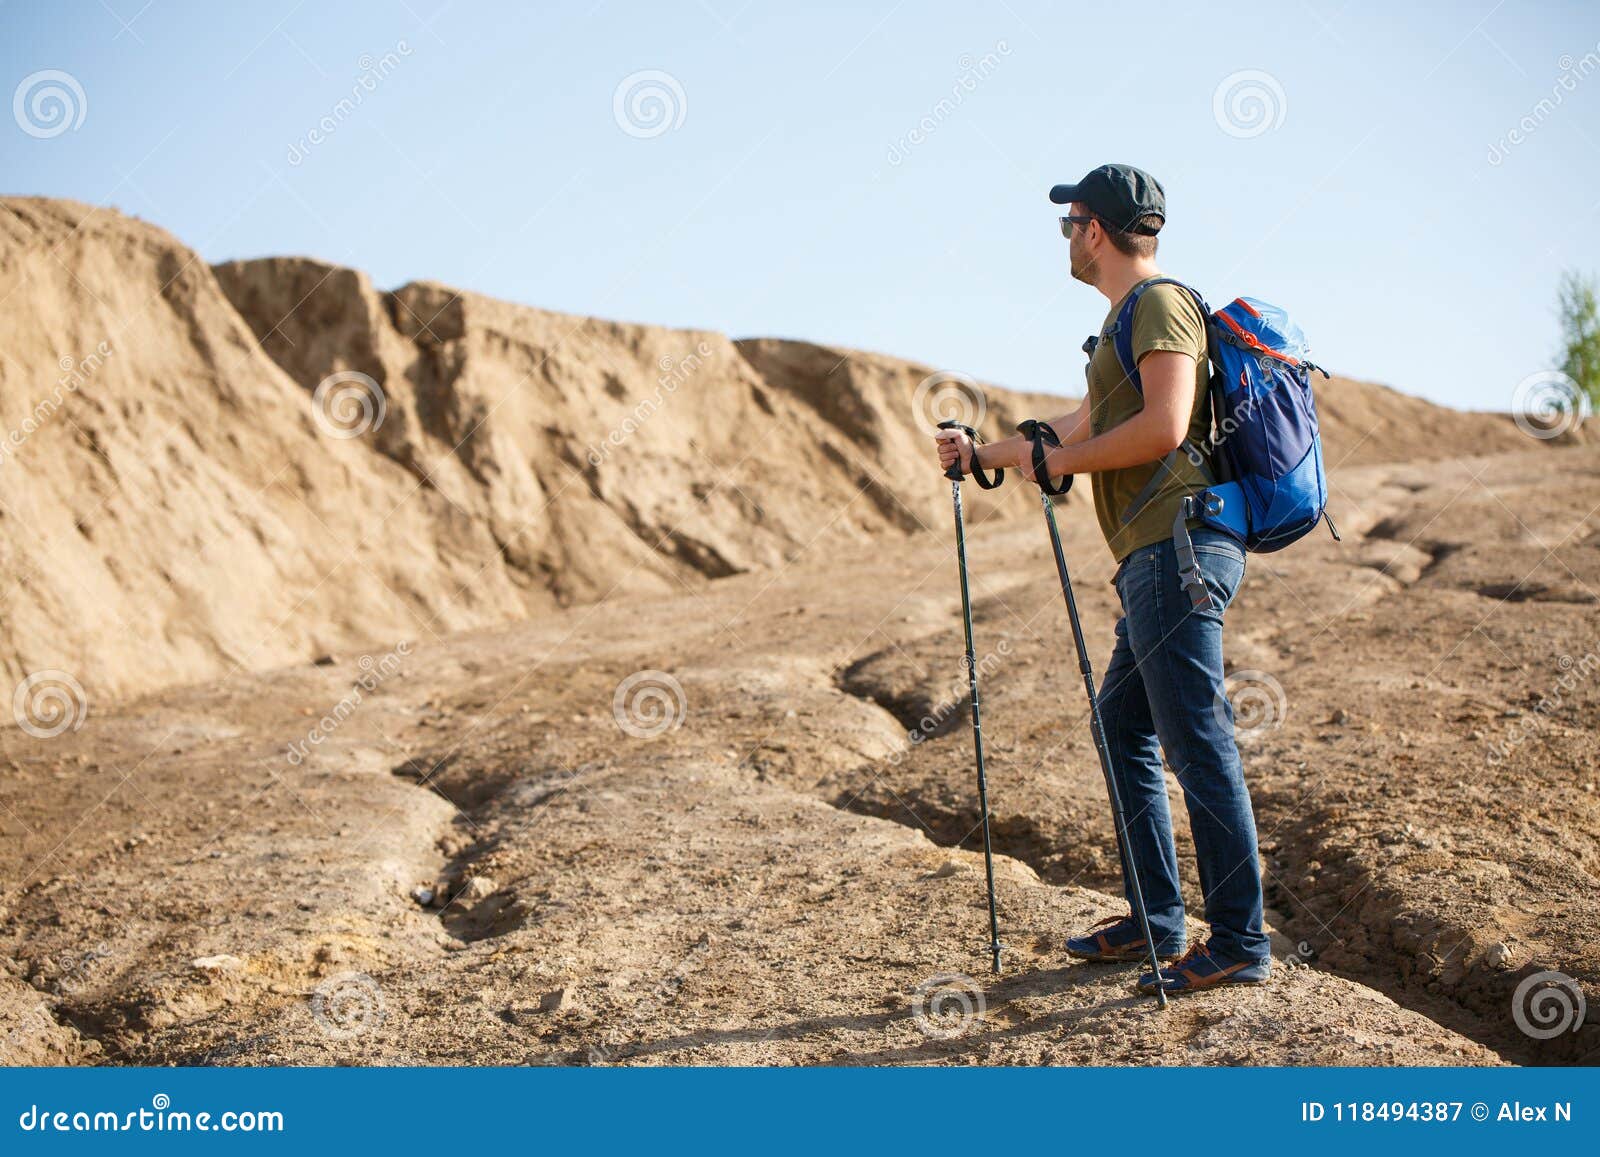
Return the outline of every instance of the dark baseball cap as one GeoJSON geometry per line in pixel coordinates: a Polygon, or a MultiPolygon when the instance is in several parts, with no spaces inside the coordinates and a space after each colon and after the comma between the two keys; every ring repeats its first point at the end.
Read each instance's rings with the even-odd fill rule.
{"type": "Polygon", "coordinates": [[[1152,235],[1158,232],[1165,219],[1165,201],[1163,187],[1149,174],[1132,166],[1121,164],[1107,164],[1095,168],[1076,184],[1057,184],[1050,191],[1050,200],[1057,204],[1081,203],[1117,230],[1152,235]],[[1154,228],[1136,225],[1140,217],[1155,215],[1161,220],[1154,228]]]}

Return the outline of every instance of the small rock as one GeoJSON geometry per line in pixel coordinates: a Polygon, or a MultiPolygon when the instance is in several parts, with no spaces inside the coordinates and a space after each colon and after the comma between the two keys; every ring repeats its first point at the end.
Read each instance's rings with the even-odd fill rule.
{"type": "Polygon", "coordinates": [[[961,867],[958,861],[952,859],[946,861],[937,869],[927,876],[931,879],[944,879],[952,877],[960,873],[961,867]]]}
{"type": "Polygon", "coordinates": [[[1511,956],[1511,949],[1504,943],[1496,942],[1489,947],[1485,954],[1485,961],[1491,968],[1501,968],[1506,966],[1511,956]]]}
{"type": "Polygon", "coordinates": [[[556,1011],[560,1009],[565,998],[565,988],[559,988],[541,995],[538,1004],[539,1011],[547,1013],[556,1011]]]}
{"type": "Polygon", "coordinates": [[[1330,722],[1336,725],[1342,726],[1347,724],[1350,718],[1348,712],[1342,708],[1338,708],[1332,714],[1330,718],[1330,722]]]}
{"type": "Polygon", "coordinates": [[[316,657],[313,662],[315,666],[323,667],[335,665],[338,661],[337,655],[330,653],[316,657]]]}
{"type": "Polygon", "coordinates": [[[472,876],[466,882],[459,895],[469,901],[478,901],[486,898],[498,890],[498,884],[492,878],[485,876],[472,876]]]}
{"type": "Polygon", "coordinates": [[[430,906],[434,901],[436,894],[433,888],[418,885],[411,892],[411,898],[418,904],[425,907],[430,906]]]}
{"type": "Polygon", "coordinates": [[[245,966],[245,961],[237,956],[230,954],[219,954],[198,958],[192,961],[192,966],[202,971],[211,972],[237,971],[245,966]]]}

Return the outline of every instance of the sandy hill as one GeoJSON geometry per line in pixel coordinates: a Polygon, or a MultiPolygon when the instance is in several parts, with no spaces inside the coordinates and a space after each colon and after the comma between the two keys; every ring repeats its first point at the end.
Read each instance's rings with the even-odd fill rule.
{"type": "MultiPolygon", "coordinates": [[[[424,282],[381,293],[358,271],[289,257],[209,266],[162,230],[107,210],[45,199],[0,199],[0,450],[0,659],[12,681],[45,668],[67,671],[93,695],[117,695],[290,662],[372,641],[424,637],[526,617],[559,604],[671,592],[845,542],[946,524],[948,491],[931,471],[916,408],[928,367],[894,358],[795,342],[606,322],[531,309],[424,282]]],[[[1456,413],[1373,386],[1338,380],[1321,390],[1331,462],[1482,453],[1527,444],[1503,418],[1456,413]]],[[[1053,402],[985,386],[990,434],[1053,402]]],[[[1028,497],[1011,488],[995,505],[972,492],[978,516],[1029,514],[1028,497]]]]}

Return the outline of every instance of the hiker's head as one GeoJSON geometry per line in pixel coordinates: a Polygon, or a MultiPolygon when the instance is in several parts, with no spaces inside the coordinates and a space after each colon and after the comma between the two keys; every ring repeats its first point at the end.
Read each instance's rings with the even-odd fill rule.
{"type": "Polygon", "coordinates": [[[1160,219],[1149,214],[1137,220],[1137,224],[1145,231],[1121,230],[1112,227],[1105,219],[1095,215],[1084,202],[1072,202],[1070,214],[1062,220],[1070,224],[1069,249],[1071,272],[1076,279],[1092,285],[1098,282],[1101,271],[1120,260],[1137,261],[1153,258],[1158,250],[1158,239],[1154,232],[1160,228],[1160,219]]]}
{"type": "Polygon", "coordinates": [[[1097,284],[1105,270],[1119,265],[1149,260],[1157,251],[1157,235],[1165,220],[1164,190],[1152,176],[1128,165],[1102,165],[1075,184],[1057,185],[1049,193],[1053,202],[1070,206],[1070,213],[1062,219],[1063,231],[1069,233],[1072,276],[1089,284],[1097,284]]]}

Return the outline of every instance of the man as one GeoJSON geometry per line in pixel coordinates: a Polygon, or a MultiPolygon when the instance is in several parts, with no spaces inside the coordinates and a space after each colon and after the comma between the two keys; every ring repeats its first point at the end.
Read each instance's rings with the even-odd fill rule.
{"type": "MultiPolygon", "coordinates": [[[[1112,657],[1101,684],[1100,705],[1112,765],[1127,811],[1131,861],[1140,877],[1158,957],[1172,962],[1138,980],[1142,991],[1161,983],[1171,993],[1266,981],[1270,972],[1254,819],[1224,693],[1223,616],[1245,573],[1244,551],[1232,538],[1183,517],[1185,500],[1212,482],[1203,454],[1172,451],[1206,445],[1210,424],[1206,323],[1194,296],[1178,284],[1144,285],[1161,276],[1155,261],[1158,233],[1165,221],[1164,191],[1151,175],[1126,165],[1104,165],[1075,184],[1054,186],[1051,201],[1071,206],[1062,221],[1073,277],[1096,288],[1111,304],[1088,366],[1088,396],[1075,411],[1049,422],[1063,443],[1046,458],[1050,476],[1089,474],[1100,528],[1119,566],[1114,580],[1122,607],[1112,657]],[[1185,951],[1185,915],[1162,763],[1163,752],[1184,791],[1211,936],[1185,951]],[[1125,299],[1142,286],[1131,320],[1131,353],[1143,391],[1124,372],[1113,332],[1125,299]],[[1174,542],[1175,524],[1192,546],[1205,589],[1183,587],[1191,562],[1174,542]]],[[[1136,962],[1149,956],[1138,921],[1130,914],[1103,922],[1066,943],[1070,954],[1087,960],[1136,962]]],[[[976,447],[958,430],[938,434],[941,465],[1006,467],[1033,478],[1031,444],[1019,437],[976,447]]]]}

